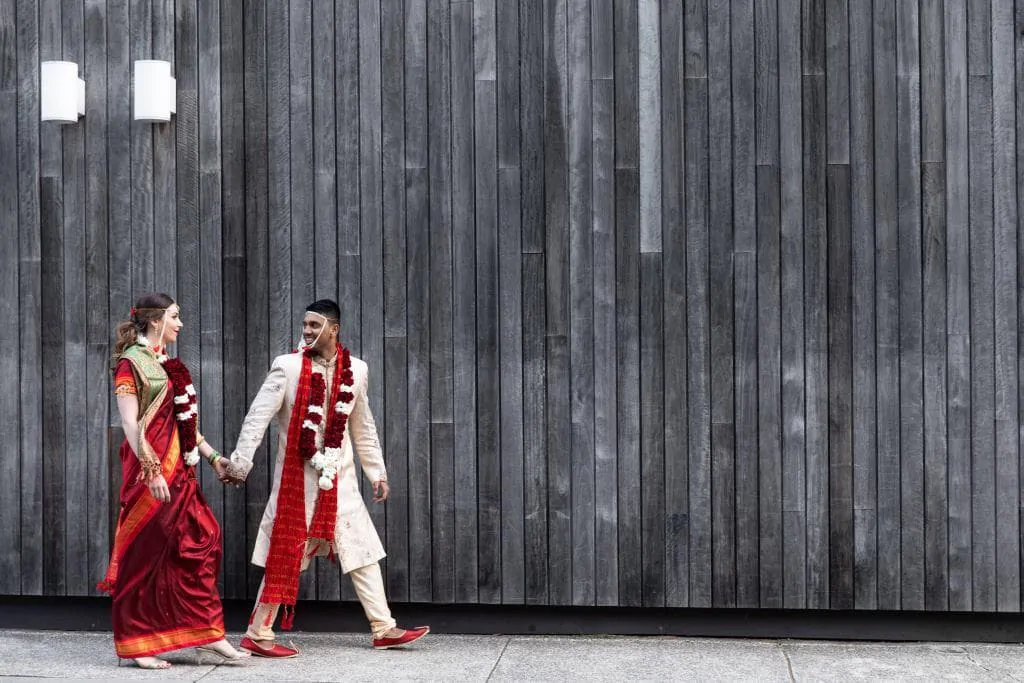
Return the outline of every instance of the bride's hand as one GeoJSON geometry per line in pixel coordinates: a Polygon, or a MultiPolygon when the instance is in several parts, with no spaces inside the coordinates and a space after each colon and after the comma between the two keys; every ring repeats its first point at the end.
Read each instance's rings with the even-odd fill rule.
{"type": "Polygon", "coordinates": [[[213,466],[219,480],[223,483],[238,486],[242,485],[243,479],[239,478],[231,466],[230,461],[222,457],[216,461],[213,466]]]}
{"type": "Polygon", "coordinates": [[[158,474],[151,479],[148,485],[149,490],[154,499],[163,503],[169,502],[171,498],[169,488],[162,474],[158,474]]]}

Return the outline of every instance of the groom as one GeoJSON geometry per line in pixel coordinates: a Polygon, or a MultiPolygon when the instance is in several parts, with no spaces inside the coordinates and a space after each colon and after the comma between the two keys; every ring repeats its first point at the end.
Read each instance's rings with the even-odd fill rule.
{"type": "Polygon", "coordinates": [[[244,421],[228,471],[221,477],[226,481],[243,482],[253,465],[253,457],[271,420],[276,418],[280,433],[272,490],[257,535],[252,562],[266,571],[242,647],[256,655],[273,658],[295,657],[299,651],[275,643],[273,626],[281,606],[285,608],[280,627],[291,629],[301,571],[306,569],[312,556],[327,555],[340,561],[343,572],[350,575],[371,627],[373,648],[386,649],[408,644],[424,636],[430,628],[398,629],[388,607],[379,561],[385,554],[358,488],[353,459],[354,445],[364,472],[373,486],[375,503],[384,502],[390,494],[383,457],[367,396],[368,365],[339,344],[340,309],[333,300],[321,300],[307,306],[303,322],[303,341],[298,351],[276,358],[244,421]]]}

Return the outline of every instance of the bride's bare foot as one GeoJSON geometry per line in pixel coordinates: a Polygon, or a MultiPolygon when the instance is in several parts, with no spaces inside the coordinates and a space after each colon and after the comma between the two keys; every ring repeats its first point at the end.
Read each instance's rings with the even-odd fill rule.
{"type": "Polygon", "coordinates": [[[248,656],[249,652],[241,652],[235,649],[226,639],[224,639],[206,645],[202,647],[205,649],[213,651],[227,658],[231,658],[231,659],[248,656]]]}
{"type": "Polygon", "coordinates": [[[142,657],[133,659],[138,667],[144,669],[165,669],[170,668],[171,664],[164,660],[154,657],[142,657]]]}

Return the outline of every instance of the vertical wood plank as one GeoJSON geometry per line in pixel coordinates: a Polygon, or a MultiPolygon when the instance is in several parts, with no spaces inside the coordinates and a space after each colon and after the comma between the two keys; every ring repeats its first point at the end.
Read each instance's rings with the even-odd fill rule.
{"type": "MultiPolygon", "coordinates": [[[[243,25],[245,50],[244,63],[245,94],[244,99],[245,142],[246,268],[246,298],[247,352],[245,401],[251,401],[261,386],[272,358],[269,331],[269,208],[268,107],[267,10],[264,3],[251,3],[246,5],[243,25]]],[[[255,456],[257,464],[246,482],[246,530],[247,548],[254,544],[270,487],[271,467],[271,452],[276,459],[276,441],[272,430],[255,456]]],[[[258,570],[249,569],[246,596],[253,599],[258,592],[261,574],[258,570]]]]}
{"type": "MultiPolygon", "coordinates": [[[[595,602],[600,605],[618,605],[619,577],[618,538],[617,419],[617,390],[596,391],[596,378],[600,376],[617,385],[616,262],[614,146],[614,83],[609,77],[592,81],[593,110],[592,115],[592,186],[594,302],[594,366],[595,388],[594,409],[595,431],[594,437],[595,459],[594,467],[595,523],[595,602]]],[[[592,29],[596,28],[605,19],[599,17],[596,6],[592,6],[592,29]]],[[[594,30],[592,34],[592,54],[603,37],[594,30]]]]}
{"type": "Polygon", "coordinates": [[[311,4],[314,17],[312,35],[312,84],[314,211],[314,230],[316,245],[314,256],[314,297],[336,299],[338,290],[337,253],[338,234],[336,189],[337,185],[336,104],[336,44],[335,3],[331,0],[313,0],[311,4]]]}
{"type": "Polygon", "coordinates": [[[429,191],[427,174],[426,101],[427,32],[425,0],[413,0],[406,5],[405,31],[406,213],[407,284],[408,434],[409,454],[408,469],[409,505],[409,600],[429,602],[432,591],[431,580],[432,540],[430,518],[431,483],[430,470],[431,456],[429,428],[430,411],[429,360],[430,345],[429,330],[429,191]]]}
{"type": "Polygon", "coordinates": [[[544,245],[545,195],[544,189],[546,148],[545,143],[545,44],[544,37],[545,17],[543,0],[521,0],[519,8],[520,64],[521,141],[520,145],[523,253],[542,253],[544,245]]]}
{"type": "MultiPolygon", "coordinates": [[[[383,187],[382,168],[382,142],[381,3],[377,0],[361,0],[359,7],[359,90],[360,112],[359,120],[360,162],[360,323],[359,356],[375,369],[377,391],[370,391],[369,404],[372,412],[377,418],[381,432],[386,430],[383,391],[379,390],[384,373],[384,310],[382,222],[383,187]]],[[[364,497],[378,533],[386,538],[386,506],[372,503],[372,489],[363,481],[364,497]]]]}
{"type": "Polygon", "coordinates": [[[991,41],[992,29],[991,5],[971,6],[967,12],[968,134],[970,192],[969,197],[971,422],[971,543],[973,571],[972,610],[991,611],[996,609],[996,537],[995,500],[996,486],[994,302],[993,125],[993,93],[991,41]]]}
{"type": "Polygon", "coordinates": [[[453,443],[449,438],[453,414],[452,245],[451,112],[451,58],[450,9],[447,2],[429,0],[427,7],[427,69],[429,201],[430,371],[431,462],[433,535],[433,600],[442,602],[454,600],[454,494],[453,443]]]}
{"type": "Polygon", "coordinates": [[[545,214],[544,237],[546,293],[547,375],[546,379],[547,403],[548,503],[548,580],[551,604],[565,605],[572,602],[571,449],[571,419],[569,335],[570,331],[569,250],[569,164],[568,105],[567,0],[544,0],[545,54],[545,151],[544,164],[545,214]]]}
{"type": "Polygon", "coordinates": [[[783,467],[781,447],[780,377],[781,373],[781,303],[794,295],[785,287],[794,281],[781,281],[780,264],[781,244],[779,174],[777,167],[761,164],[757,168],[757,256],[756,261],[757,283],[757,398],[759,470],[758,493],[760,504],[760,607],[781,607],[790,594],[791,582],[796,580],[794,565],[784,560],[784,551],[795,552],[803,545],[793,541],[791,550],[786,527],[787,517],[796,517],[801,529],[803,506],[794,504],[785,497],[783,467]]]}
{"type": "Polygon", "coordinates": [[[1017,255],[1018,242],[1016,120],[1014,3],[1003,0],[993,0],[992,7],[993,157],[994,279],[995,463],[996,575],[996,608],[1000,611],[1018,611],[1021,603],[1020,574],[1020,487],[1018,434],[1020,430],[1019,393],[1017,366],[1019,357],[1018,316],[1019,277],[1017,255]]]}
{"type": "MultiPolygon", "coordinates": [[[[732,148],[733,163],[732,180],[733,264],[734,296],[732,316],[734,368],[728,370],[734,390],[734,403],[730,409],[734,424],[732,436],[735,462],[734,498],[736,539],[735,551],[736,607],[755,607],[759,601],[759,555],[756,424],[757,377],[756,340],[756,268],[750,268],[756,249],[756,166],[759,160],[758,141],[764,141],[771,150],[771,160],[778,165],[778,75],[777,21],[763,22],[759,12],[756,16],[754,0],[745,0],[731,5],[732,148]],[[758,48],[768,41],[767,78],[757,68],[761,61],[758,48]],[[770,106],[761,109],[758,98],[763,91],[769,95],[770,106]],[[762,34],[763,23],[770,24],[762,34]]],[[[764,3],[773,14],[777,3],[764,3]]]]}
{"type": "MultiPolygon", "coordinates": [[[[641,172],[641,253],[659,253],[662,248],[662,204],[661,139],[662,133],[661,106],[661,65],[662,49],[660,41],[660,9],[657,0],[638,0],[637,14],[638,32],[638,81],[639,168],[641,172]]],[[[627,37],[619,33],[616,42],[620,42],[627,37]]]]}
{"type": "MultiPolygon", "coordinates": [[[[408,439],[409,449],[408,474],[409,498],[409,599],[413,601],[430,601],[432,594],[432,535],[430,502],[432,498],[430,422],[429,307],[430,278],[429,267],[429,237],[427,227],[429,219],[428,179],[426,169],[406,169],[406,227],[407,231],[408,279],[408,439]]],[[[406,21],[414,19],[415,6],[406,21]]],[[[412,121],[407,107],[407,120],[412,121]]]]}
{"type": "MultiPolygon", "coordinates": [[[[132,289],[135,296],[144,292],[154,291],[155,286],[155,252],[153,187],[154,173],[153,141],[154,125],[129,125],[131,150],[130,159],[130,204],[132,232],[132,289]]],[[[153,0],[129,0],[126,29],[129,33],[130,75],[134,79],[134,61],[153,59],[152,20],[153,0]]],[[[134,109],[128,121],[133,121],[134,109]]]]}
{"type": "MultiPolygon", "coordinates": [[[[153,220],[153,240],[154,260],[153,287],[156,291],[175,292],[178,283],[176,269],[165,264],[176,262],[176,231],[172,228],[176,223],[176,140],[178,125],[176,115],[169,124],[143,125],[144,128],[152,128],[153,220]]],[[[152,7],[152,52],[149,58],[167,61],[176,65],[175,46],[176,35],[175,0],[154,0],[152,7]]],[[[172,73],[176,73],[176,66],[172,67],[172,73]]]]}
{"type": "Polygon", "coordinates": [[[804,309],[803,146],[803,104],[800,0],[780,0],[778,8],[779,82],[780,213],[781,230],[779,251],[780,288],[785,294],[780,301],[780,358],[782,378],[781,398],[782,520],[783,585],[781,599],[776,591],[773,601],[761,596],[762,606],[807,607],[806,465],[805,364],[804,309]]]}
{"type": "MultiPolygon", "coordinates": [[[[825,77],[818,75],[805,75],[803,79],[804,137],[804,279],[807,452],[806,468],[807,504],[807,599],[809,608],[826,608],[829,598],[828,385],[826,183],[827,126],[825,77]]],[[[811,58],[815,42],[804,44],[805,61],[811,58]]],[[[807,29],[814,33],[818,30],[812,26],[807,29]]]]}
{"type": "MultiPolygon", "coordinates": [[[[518,168],[501,168],[499,172],[498,218],[499,286],[498,297],[499,315],[500,387],[500,473],[501,483],[499,509],[501,528],[501,595],[503,603],[523,603],[526,597],[524,510],[524,411],[523,288],[520,217],[520,177],[518,168]]],[[[499,82],[504,72],[499,66],[499,82]]]]}
{"type": "Polygon", "coordinates": [[[899,491],[899,424],[891,416],[899,414],[899,327],[897,153],[897,127],[891,124],[897,116],[895,7],[875,5],[874,13],[875,212],[875,231],[877,418],[877,575],[878,609],[898,609],[900,604],[899,491]]]}
{"type": "Polygon", "coordinates": [[[875,475],[877,453],[875,339],[874,202],[873,34],[871,13],[856,2],[850,11],[850,186],[852,231],[851,240],[851,297],[853,473],[853,603],[855,608],[872,609],[877,601],[876,570],[875,504],[877,485],[875,475]]]}
{"type": "MultiPolygon", "coordinates": [[[[594,319],[593,174],[593,122],[591,64],[590,6],[588,1],[570,0],[568,8],[568,111],[569,271],[571,430],[572,604],[593,605],[596,598],[595,502],[595,426],[594,319]]],[[[655,541],[653,547],[660,548],[664,543],[655,541]]]]}
{"type": "MultiPolygon", "coordinates": [[[[523,378],[524,472],[525,600],[527,604],[548,604],[548,538],[547,474],[546,377],[544,258],[541,253],[524,253],[522,257],[523,307],[523,378]]],[[[524,249],[527,237],[524,232],[524,249]]]]}
{"type": "Polygon", "coordinates": [[[390,600],[407,601],[409,593],[409,516],[408,442],[407,345],[407,274],[405,180],[405,59],[404,6],[399,3],[381,3],[381,85],[383,224],[382,246],[383,266],[384,363],[381,389],[384,399],[384,443],[389,482],[393,487],[387,506],[387,587],[390,600]]]}
{"type": "MultiPolygon", "coordinates": [[[[46,323],[41,339],[42,397],[42,448],[27,455],[41,460],[42,490],[42,580],[43,593],[49,595],[65,595],[67,587],[66,546],[67,525],[65,503],[67,492],[65,475],[67,454],[65,411],[66,374],[63,340],[66,330],[63,300],[67,290],[64,275],[64,236],[63,135],[52,123],[49,130],[42,129],[40,144],[40,173],[36,180],[39,189],[41,257],[41,300],[39,324],[46,323]]],[[[41,59],[61,59],[62,5],[61,0],[48,0],[39,4],[39,50],[41,59]]]]}
{"type": "Polygon", "coordinates": [[[489,15],[489,45],[486,19],[473,15],[483,10],[471,4],[452,5],[451,25],[452,41],[452,197],[454,386],[455,456],[455,594],[457,602],[500,602],[500,470],[498,445],[499,393],[497,319],[497,174],[496,163],[493,10],[489,15]],[[491,79],[480,80],[481,66],[491,79]],[[476,367],[475,378],[466,370],[476,367]],[[474,80],[474,58],[478,63],[474,80]]]}
{"type": "MultiPolygon", "coordinates": [[[[5,379],[5,394],[0,400],[0,408],[11,418],[0,430],[0,439],[6,445],[0,458],[0,527],[6,530],[0,538],[0,594],[13,595],[21,594],[21,457],[19,452],[21,424],[20,375],[20,326],[8,325],[0,329],[0,371],[5,379]]],[[[12,294],[19,293],[19,250],[15,247],[19,240],[18,192],[14,191],[18,185],[18,104],[15,37],[17,23],[14,3],[7,0],[0,7],[0,50],[11,56],[0,70],[0,164],[3,186],[9,189],[0,196],[0,239],[7,247],[0,258],[0,291],[12,294]]],[[[19,297],[5,295],[0,302],[0,312],[13,321],[19,315],[19,297]]]]}
{"type": "Polygon", "coordinates": [[[688,78],[686,82],[684,159],[686,183],[685,187],[686,261],[687,360],[689,547],[689,605],[693,607],[710,607],[712,598],[711,442],[710,379],[708,253],[709,226],[708,221],[708,149],[708,80],[703,78],[688,78]]]}
{"type": "MultiPolygon", "coordinates": [[[[684,67],[683,0],[670,0],[661,4],[662,56],[662,208],[664,371],[665,469],[665,600],[667,606],[678,607],[688,603],[688,527],[686,359],[684,181],[683,177],[684,67]]],[[[595,226],[595,295],[598,305],[595,311],[599,342],[614,346],[615,309],[605,311],[603,302],[614,297],[614,281],[609,282],[606,270],[615,257],[603,247],[607,240],[600,230],[595,226]]],[[[595,83],[595,215],[611,215],[608,210],[597,210],[615,198],[604,184],[604,158],[611,164],[610,153],[597,151],[599,139],[603,149],[609,148],[604,131],[601,90],[595,83]]],[[[616,406],[613,397],[604,398],[598,393],[597,443],[614,452],[616,406]]],[[[608,377],[614,370],[614,357],[607,357],[607,347],[595,344],[596,374],[608,377]]],[[[598,479],[597,499],[602,502],[607,496],[598,479]]]]}
{"type": "Polygon", "coordinates": [[[708,162],[709,184],[708,224],[709,228],[708,265],[709,356],[711,476],[712,605],[731,608],[736,602],[736,544],[734,416],[733,247],[733,208],[731,34],[730,2],[713,0],[708,5],[708,57],[709,121],[708,162]]]}
{"type": "MultiPolygon", "coordinates": [[[[344,323],[343,336],[352,351],[361,355],[361,304],[362,296],[360,279],[361,267],[361,203],[360,188],[362,180],[360,149],[361,122],[360,97],[360,19],[359,0],[335,0],[335,24],[336,28],[335,53],[336,199],[337,203],[338,301],[344,323]]],[[[350,582],[344,581],[342,586],[343,592],[350,582]]],[[[426,117],[425,99],[422,112],[426,117]]]]}
{"type": "MultiPolygon", "coordinates": [[[[85,125],[63,128],[62,176],[64,199],[61,223],[64,227],[63,276],[65,290],[63,300],[64,337],[61,341],[65,372],[65,407],[63,419],[68,433],[86,436],[67,440],[65,454],[65,534],[66,587],[68,595],[86,595],[93,586],[87,564],[89,531],[88,524],[88,420],[87,401],[80,400],[82,387],[88,387],[87,358],[87,326],[90,316],[87,307],[86,233],[88,229],[85,125]]],[[[61,41],[63,58],[84,66],[84,2],[80,0],[64,0],[61,10],[61,41]]],[[[110,385],[104,381],[94,389],[105,397],[110,385]]]]}
{"type": "Polygon", "coordinates": [[[827,167],[828,313],[829,512],[829,606],[833,609],[852,609],[854,605],[854,535],[853,482],[852,350],[851,195],[849,165],[835,164],[827,167]]]}
{"type": "MultiPolygon", "coordinates": [[[[201,74],[202,87],[208,87],[214,81],[212,69],[217,68],[221,76],[216,92],[211,88],[207,101],[218,104],[200,110],[206,113],[213,132],[201,132],[200,163],[200,207],[211,206],[213,211],[201,210],[203,218],[211,223],[201,226],[203,253],[210,259],[203,269],[205,273],[217,273],[216,257],[220,259],[220,282],[204,283],[203,289],[211,299],[203,302],[205,335],[203,355],[214,383],[221,384],[206,396],[222,406],[224,434],[237,434],[247,409],[240,391],[224,391],[223,387],[243,387],[246,381],[245,358],[233,351],[246,346],[245,206],[243,53],[244,19],[241,5],[226,0],[221,3],[219,43],[215,34],[203,42],[201,74]],[[210,64],[210,73],[202,68],[210,64]]],[[[243,597],[248,580],[250,546],[242,540],[246,532],[246,492],[242,489],[226,487],[224,491],[224,578],[231,597],[243,597]]]]}
{"type": "Polygon", "coordinates": [[[497,41],[497,77],[498,217],[498,302],[500,394],[499,399],[499,445],[501,477],[499,518],[501,523],[501,595],[503,603],[522,603],[525,599],[524,516],[523,403],[523,345],[521,189],[520,162],[521,127],[519,60],[519,2],[503,1],[497,5],[496,29],[497,41]]]}
{"type": "Polygon", "coordinates": [[[640,413],[641,435],[641,522],[643,545],[651,550],[643,554],[642,580],[642,599],[644,606],[660,607],[665,605],[665,557],[661,550],[665,545],[665,417],[663,403],[660,399],[664,394],[664,364],[663,345],[664,333],[662,253],[654,252],[640,254],[640,391],[642,396],[640,413]]]}

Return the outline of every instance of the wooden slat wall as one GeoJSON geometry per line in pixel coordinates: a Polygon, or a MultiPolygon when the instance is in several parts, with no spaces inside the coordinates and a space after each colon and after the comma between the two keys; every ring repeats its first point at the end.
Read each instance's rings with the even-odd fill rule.
{"type": "MultiPolygon", "coordinates": [[[[1024,209],[1024,99],[1018,89],[1024,54],[1015,30],[1023,10],[1011,0],[778,0],[406,0],[208,2],[200,0],[0,0],[0,316],[0,450],[0,595],[91,595],[106,565],[117,493],[108,458],[118,423],[109,388],[109,333],[141,289],[168,289],[183,305],[186,326],[178,352],[194,370],[202,400],[202,431],[227,451],[272,358],[294,344],[302,306],[317,296],[340,300],[345,341],[372,366],[371,401],[386,451],[394,497],[372,513],[388,549],[387,586],[394,601],[582,605],[1020,611],[1024,257],[1018,219],[1024,209]],[[39,123],[39,62],[50,58],[77,61],[87,82],[87,116],[73,127],[39,123]],[[171,59],[178,82],[178,113],[170,125],[135,123],[131,117],[131,62],[143,58],[171,59]]],[[[273,429],[245,490],[225,489],[204,469],[203,489],[225,530],[224,596],[252,598],[261,576],[247,561],[271,483],[273,429]]],[[[353,599],[352,588],[334,566],[322,563],[302,581],[306,599],[353,599]]]]}

